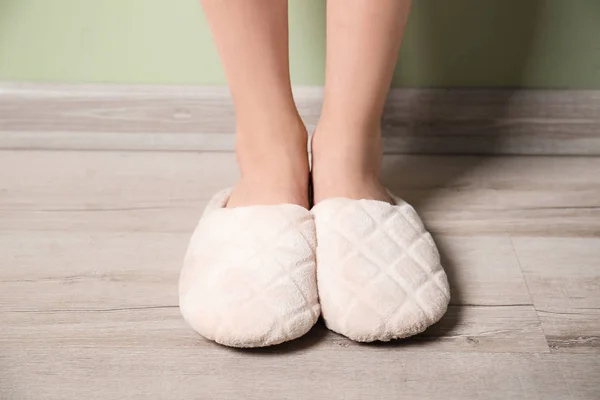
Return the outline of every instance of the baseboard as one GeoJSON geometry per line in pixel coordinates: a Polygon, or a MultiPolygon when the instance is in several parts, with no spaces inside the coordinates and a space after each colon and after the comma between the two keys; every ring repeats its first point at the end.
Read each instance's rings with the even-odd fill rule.
{"type": "MultiPolygon", "coordinates": [[[[228,151],[234,149],[234,115],[228,91],[222,87],[88,84],[0,83],[0,149],[56,149],[170,151],[228,151]]],[[[392,89],[383,118],[385,153],[440,154],[600,155],[600,91],[563,90],[455,89],[392,89]]],[[[314,128],[320,113],[322,94],[321,88],[297,87],[294,93],[300,113],[310,130],[314,128]]]]}

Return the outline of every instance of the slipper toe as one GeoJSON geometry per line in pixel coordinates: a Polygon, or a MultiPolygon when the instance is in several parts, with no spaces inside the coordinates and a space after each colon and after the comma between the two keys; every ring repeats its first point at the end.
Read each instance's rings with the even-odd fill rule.
{"type": "Polygon", "coordinates": [[[372,200],[355,200],[344,198],[334,198],[323,201],[313,208],[318,242],[317,255],[317,280],[323,318],[328,328],[354,340],[363,342],[384,341],[411,336],[421,332],[439,320],[446,312],[450,297],[449,285],[435,243],[415,211],[410,205],[396,197],[393,204],[372,200]]]}

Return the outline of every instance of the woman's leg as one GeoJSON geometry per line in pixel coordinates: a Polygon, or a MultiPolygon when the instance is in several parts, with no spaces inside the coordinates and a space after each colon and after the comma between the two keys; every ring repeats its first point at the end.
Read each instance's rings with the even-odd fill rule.
{"type": "Polygon", "coordinates": [[[293,203],[308,207],[308,166],[306,146],[307,140],[306,130],[299,116],[292,96],[289,72],[288,45],[288,8],[286,0],[200,0],[209,22],[226,73],[233,99],[236,117],[236,151],[241,177],[232,194],[227,207],[261,204],[293,203]]]}
{"type": "Polygon", "coordinates": [[[380,174],[382,153],[380,120],[392,76],[411,2],[410,0],[327,0],[327,56],[325,93],[322,114],[312,142],[314,191],[315,203],[331,197],[341,197],[389,200],[386,192],[380,182],[380,174]]]}

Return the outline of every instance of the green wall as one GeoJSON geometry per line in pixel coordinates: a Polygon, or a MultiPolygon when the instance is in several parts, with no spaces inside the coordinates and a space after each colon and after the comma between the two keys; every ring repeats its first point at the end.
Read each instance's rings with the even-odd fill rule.
{"type": "MultiPolygon", "coordinates": [[[[220,84],[225,81],[209,31],[197,0],[0,0],[0,80],[35,81],[220,84]]],[[[415,0],[393,85],[426,87],[447,86],[485,86],[583,88],[600,88],[600,0],[415,0]]],[[[323,84],[325,11],[324,0],[291,0],[291,65],[294,84],[319,85],[323,84]]]]}

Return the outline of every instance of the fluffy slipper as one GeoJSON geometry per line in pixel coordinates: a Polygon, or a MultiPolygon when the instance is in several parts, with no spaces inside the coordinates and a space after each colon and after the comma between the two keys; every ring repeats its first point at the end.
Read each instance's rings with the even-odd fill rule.
{"type": "Polygon", "coordinates": [[[334,198],[326,200],[313,207],[318,242],[317,253],[317,280],[323,318],[329,329],[360,342],[383,341],[411,336],[421,332],[439,320],[446,312],[450,297],[448,281],[440,262],[439,253],[431,236],[425,229],[415,210],[408,204],[390,194],[395,204],[372,200],[354,200],[346,198],[334,198]]]}
{"type": "Polygon", "coordinates": [[[180,309],[185,319],[191,327],[203,336],[224,345],[236,347],[256,347],[272,345],[297,338],[308,332],[318,319],[320,312],[316,282],[315,248],[316,244],[314,221],[310,212],[301,206],[290,204],[225,208],[231,191],[227,189],[219,193],[210,201],[191,239],[185,259],[179,282],[179,297],[180,309]]]}

